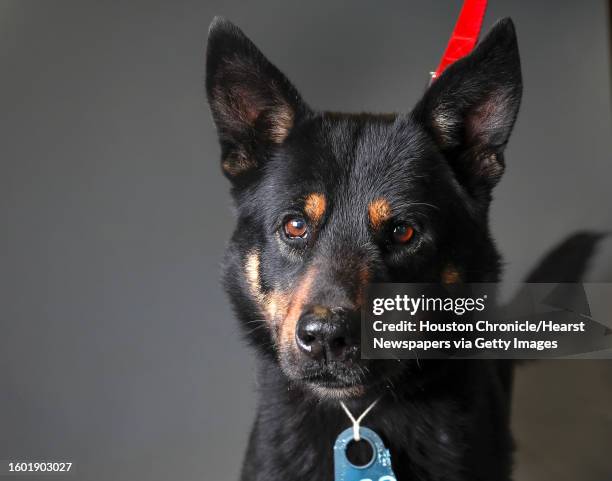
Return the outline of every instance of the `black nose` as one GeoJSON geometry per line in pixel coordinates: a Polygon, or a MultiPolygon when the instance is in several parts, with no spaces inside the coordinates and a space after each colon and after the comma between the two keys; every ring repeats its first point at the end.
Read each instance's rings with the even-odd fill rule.
{"type": "Polygon", "coordinates": [[[351,336],[349,319],[343,309],[329,309],[316,306],[305,311],[298,321],[296,331],[296,342],[300,350],[312,359],[320,361],[325,360],[345,360],[354,349],[355,343],[351,336]]]}

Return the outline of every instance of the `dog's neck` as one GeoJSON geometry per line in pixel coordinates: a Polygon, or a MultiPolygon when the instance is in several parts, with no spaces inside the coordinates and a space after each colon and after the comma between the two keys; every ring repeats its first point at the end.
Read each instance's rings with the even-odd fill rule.
{"type": "MultiPolygon", "coordinates": [[[[347,402],[350,409],[357,415],[380,395],[380,401],[363,423],[379,434],[390,451],[398,481],[435,479],[464,480],[466,474],[499,472],[498,480],[508,479],[510,468],[510,436],[508,427],[510,363],[449,361],[445,363],[431,362],[423,366],[428,375],[397,378],[392,388],[347,402]],[[479,444],[478,439],[488,439],[486,443],[479,444]],[[430,381],[434,372],[435,382],[430,381]]],[[[294,481],[333,480],[333,447],[336,437],[352,424],[337,400],[320,398],[307,389],[292,384],[272,360],[262,361],[258,376],[259,392],[258,411],[243,475],[243,480],[268,479],[281,479],[279,474],[294,481]]]]}

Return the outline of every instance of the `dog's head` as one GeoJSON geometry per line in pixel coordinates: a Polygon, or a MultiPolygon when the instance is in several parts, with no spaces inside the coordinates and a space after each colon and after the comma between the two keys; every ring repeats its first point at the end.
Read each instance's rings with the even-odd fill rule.
{"type": "Polygon", "coordinates": [[[351,397],[379,389],[400,373],[412,369],[410,362],[361,361],[359,351],[359,310],[369,282],[454,282],[497,281],[500,260],[489,235],[488,214],[491,192],[504,170],[504,151],[518,111],[522,91],[519,55],[512,21],[502,19],[471,54],[453,64],[431,85],[411,113],[395,115],[343,114],[312,110],[288,80],[232,23],[217,19],[211,24],[207,55],[206,90],[221,144],[222,170],[230,180],[237,210],[237,224],[226,255],[225,284],[251,340],[264,352],[273,356],[292,383],[309,387],[320,396],[351,397]]]}

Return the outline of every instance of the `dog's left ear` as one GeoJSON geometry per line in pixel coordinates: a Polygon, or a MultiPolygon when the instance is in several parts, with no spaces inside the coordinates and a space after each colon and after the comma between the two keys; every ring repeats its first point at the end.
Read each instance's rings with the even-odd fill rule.
{"type": "Polygon", "coordinates": [[[272,64],[265,57],[237,26],[220,17],[215,17],[209,29],[206,66],[206,87],[208,99],[217,128],[222,150],[222,167],[227,177],[239,183],[241,179],[248,178],[255,172],[272,147],[282,144],[289,135],[293,127],[308,110],[298,93],[285,76],[272,64]]]}
{"type": "Polygon", "coordinates": [[[508,17],[496,23],[489,33],[471,54],[450,65],[439,78],[434,81],[413,111],[413,116],[429,131],[452,166],[459,180],[473,196],[487,198],[504,171],[503,151],[507,143],[518,112],[522,91],[520,60],[514,25],[508,17]]]}

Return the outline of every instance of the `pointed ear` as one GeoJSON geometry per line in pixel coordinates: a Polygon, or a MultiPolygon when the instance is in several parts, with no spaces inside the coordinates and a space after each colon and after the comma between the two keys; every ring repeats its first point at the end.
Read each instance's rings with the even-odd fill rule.
{"type": "Polygon", "coordinates": [[[223,18],[216,17],[210,26],[208,39],[206,69],[206,88],[208,99],[217,128],[222,150],[222,166],[225,173],[230,179],[234,180],[252,172],[259,164],[258,156],[273,145],[283,143],[300,116],[304,115],[307,108],[297,92],[287,79],[275,66],[271,64],[239,28],[223,18]]]}
{"type": "Polygon", "coordinates": [[[429,131],[451,164],[460,182],[475,196],[489,196],[491,189],[501,177],[505,167],[503,152],[508,140],[518,112],[522,91],[522,85],[519,52],[513,22],[508,18],[499,21],[471,54],[452,64],[429,88],[413,112],[414,117],[429,131]]]}

